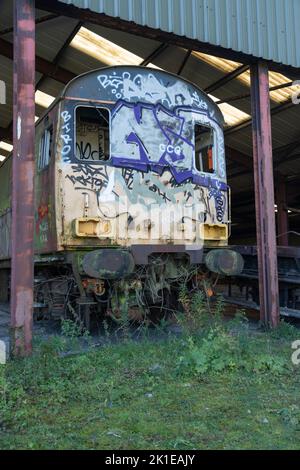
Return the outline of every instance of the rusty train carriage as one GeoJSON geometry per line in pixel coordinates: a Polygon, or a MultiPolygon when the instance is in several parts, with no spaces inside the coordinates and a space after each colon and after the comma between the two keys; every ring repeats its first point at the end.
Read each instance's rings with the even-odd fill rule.
{"type": "MultiPolygon", "coordinates": [[[[36,126],[35,229],[35,263],[36,303],[40,313],[47,312],[61,317],[76,307],[87,313],[92,309],[110,311],[117,316],[126,303],[131,312],[137,309],[147,311],[147,306],[161,304],[170,296],[173,284],[194,265],[204,265],[203,248],[227,246],[230,224],[230,203],[226,175],[222,113],[206,94],[192,84],[169,73],[144,67],[120,66],[96,70],[77,77],[69,83],[36,126]]],[[[11,157],[1,165],[0,173],[1,201],[6,201],[1,210],[0,223],[1,239],[7,241],[0,246],[1,267],[9,269],[10,247],[10,188],[7,183],[11,173],[11,157]]],[[[220,248],[209,252],[206,265],[213,270],[235,275],[242,269],[242,259],[235,252],[220,248]]]]}

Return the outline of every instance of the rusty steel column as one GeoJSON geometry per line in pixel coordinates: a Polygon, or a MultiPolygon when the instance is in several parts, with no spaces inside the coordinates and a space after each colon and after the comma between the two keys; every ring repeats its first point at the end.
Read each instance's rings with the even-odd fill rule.
{"type": "Polygon", "coordinates": [[[14,0],[14,62],[13,91],[14,95],[13,118],[13,141],[12,178],[12,208],[11,283],[11,338],[12,354],[17,355],[27,355],[31,353],[32,347],[33,279],[33,245],[34,223],[34,200],[33,196],[35,120],[35,0],[14,0]]]}
{"type": "Polygon", "coordinates": [[[259,278],[260,316],[261,322],[274,328],[279,323],[279,296],[277,262],[277,252],[275,218],[274,201],[273,166],[272,155],[271,122],[269,91],[268,66],[263,62],[259,62],[251,66],[251,99],[252,121],[253,151],[256,217],[257,246],[259,278]]]}
{"type": "Polygon", "coordinates": [[[286,182],[284,177],[281,175],[276,178],[275,183],[275,187],[277,210],[277,244],[281,246],[289,246],[288,233],[288,212],[287,205],[286,186],[286,182]]]}

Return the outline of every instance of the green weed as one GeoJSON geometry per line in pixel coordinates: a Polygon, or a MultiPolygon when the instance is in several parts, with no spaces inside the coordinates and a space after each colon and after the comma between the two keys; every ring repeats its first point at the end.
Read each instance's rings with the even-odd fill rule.
{"type": "MultiPolygon", "coordinates": [[[[298,368],[291,363],[291,340],[297,332],[281,325],[282,333],[250,331],[242,311],[233,321],[222,322],[222,300],[208,307],[206,297],[199,293],[189,296],[182,292],[182,302],[188,312],[190,322],[181,317],[182,324],[185,329],[180,337],[169,335],[153,342],[144,336],[137,341],[109,342],[101,348],[89,353],[62,357],[62,353],[69,348],[69,339],[81,339],[78,329],[70,322],[63,324],[64,336],[45,339],[36,344],[33,357],[11,361],[0,369],[0,449],[7,449],[206,449],[299,449],[300,441],[299,428],[300,376],[298,368]],[[197,319],[191,319],[194,311],[197,319]]],[[[159,326],[164,330],[168,326],[163,323],[159,326]]]]}

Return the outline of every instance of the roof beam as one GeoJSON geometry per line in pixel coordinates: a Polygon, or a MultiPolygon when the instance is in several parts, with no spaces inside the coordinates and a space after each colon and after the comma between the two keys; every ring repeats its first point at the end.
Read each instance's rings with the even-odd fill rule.
{"type": "MultiPolygon", "coordinates": [[[[37,19],[36,19],[35,23],[38,24],[46,22],[59,17],[57,14],[49,14],[37,19]]],[[[1,31],[0,32],[0,36],[2,36],[10,33],[13,32],[14,28],[12,27],[8,28],[7,28],[1,31]]]]}
{"type": "MultiPolygon", "coordinates": [[[[234,179],[241,176],[244,176],[253,172],[253,162],[252,157],[245,154],[241,152],[236,149],[226,146],[225,149],[226,158],[231,161],[238,163],[249,171],[243,170],[238,172],[231,175],[229,174],[227,175],[230,180],[234,179]]],[[[300,141],[296,141],[289,144],[273,149],[273,157],[279,157],[279,159],[273,161],[274,169],[277,169],[281,163],[285,163],[289,161],[293,161],[294,159],[298,158],[300,154],[293,154],[292,152],[297,149],[300,145],[300,141]]],[[[277,174],[281,175],[280,171],[277,170],[277,174]]]]}
{"type": "MultiPolygon", "coordinates": [[[[76,76],[73,72],[57,66],[51,62],[43,58],[36,56],[36,71],[41,73],[57,81],[65,84],[67,83],[76,76]]],[[[4,56],[12,60],[13,60],[13,44],[1,38],[0,39],[0,55],[4,56]]]]}
{"type": "Polygon", "coordinates": [[[279,154],[277,155],[283,154],[286,156],[290,155],[293,151],[299,147],[300,147],[300,140],[296,140],[288,144],[286,144],[280,147],[278,147],[274,149],[274,153],[279,154]]]}
{"type": "MultiPolygon", "coordinates": [[[[79,21],[68,36],[63,45],[58,52],[54,58],[52,62],[53,65],[57,66],[64,53],[69,46],[71,42],[74,38],[82,26],[84,24],[80,21],[79,21]]],[[[37,84],[36,86],[36,90],[40,87],[43,82],[47,77],[45,73],[40,79],[37,84]]]]}
{"type": "MultiPolygon", "coordinates": [[[[216,104],[229,103],[231,102],[240,100],[245,99],[250,97],[250,92],[243,94],[223,99],[224,100],[219,100],[215,102],[216,104]]],[[[274,86],[269,88],[269,91],[276,91],[276,90],[290,87],[294,85],[294,83],[293,81],[289,81],[289,82],[274,86]]]]}
{"type": "Polygon", "coordinates": [[[226,84],[240,75],[249,69],[249,65],[242,65],[237,68],[224,76],[220,79],[203,90],[207,93],[211,93],[216,90],[222,87],[226,84]]]}
{"type": "MultiPolygon", "coordinates": [[[[279,167],[281,164],[285,164],[292,161],[297,160],[299,160],[300,156],[300,153],[295,153],[297,154],[293,154],[288,157],[282,157],[274,164],[275,168],[279,167]]],[[[294,176],[293,174],[292,176],[294,176]]]]}
{"type": "Polygon", "coordinates": [[[179,68],[177,72],[177,75],[181,75],[182,72],[185,66],[191,55],[192,51],[191,49],[189,50],[188,50],[179,68]]]}
{"type": "Polygon", "coordinates": [[[146,66],[156,58],[165,50],[167,49],[168,45],[169,44],[163,43],[162,43],[146,58],[140,63],[140,66],[146,66]]]}
{"type": "MultiPolygon", "coordinates": [[[[225,136],[227,136],[237,132],[250,126],[251,126],[252,121],[252,117],[250,117],[250,118],[236,125],[230,127],[224,131],[225,136]]],[[[290,99],[279,105],[272,108],[270,114],[273,116],[294,106],[295,106],[293,102],[290,99]]]]}

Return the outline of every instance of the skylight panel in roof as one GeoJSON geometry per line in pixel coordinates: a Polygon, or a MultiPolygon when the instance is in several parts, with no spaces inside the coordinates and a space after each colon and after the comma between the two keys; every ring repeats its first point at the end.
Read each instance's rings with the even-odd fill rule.
{"type": "Polygon", "coordinates": [[[48,108],[52,103],[55,99],[54,97],[50,95],[39,90],[37,90],[35,94],[35,103],[40,106],[46,108],[48,108]]]}
{"type": "Polygon", "coordinates": [[[1,141],[0,144],[0,149],[2,149],[8,152],[11,152],[13,148],[14,147],[10,144],[3,141],[1,141]]]}
{"type": "Polygon", "coordinates": [[[195,57],[200,59],[224,72],[229,73],[242,65],[242,64],[231,60],[225,59],[218,57],[202,53],[197,51],[193,51],[192,54],[195,57]]]}
{"type": "MultiPolygon", "coordinates": [[[[212,56],[195,51],[193,51],[193,55],[222,71],[226,73],[230,73],[231,72],[242,65],[242,64],[230,60],[212,56]]],[[[276,90],[270,92],[270,98],[277,103],[281,103],[291,99],[291,95],[298,90],[297,86],[291,86],[289,87],[283,88],[276,90]]],[[[285,84],[291,82],[289,78],[282,74],[274,71],[269,71],[269,84],[270,88],[279,85],[285,84]]],[[[251,82],[250,74],[250,70],[247,70],[235,78],[245,85],[249,87],[251,82]]]]}
{"type": "MultiPolygon", "coordinates": [[[[218,104],[218,106],[223,114],[225,122],[225,126],[233,126],[242,122],[250,118],[250,115],[227,103],[220,103],[222,104],[218,104]]],[[[209,94],[210,98],[212,98],[215,103],[219,99],[214,96],[209,94]]]]}
{"type": "MultiPolygon", "coordinates": [[[[299,89],[297,86],[291,86],[289,87],[283,88],[276,90],[270,92],[271,99],[279,103],[287,101],[291,99],[291,95],[299,89]]],[[[269,74],[269,81],[270,87],[276,86],[279,85],[290,82],[291,80],[287,77],[277,72],[270,71],[269,74]]]]}
{"type": "MultiPolygon", "coordinates": [[[[82,26],[70,44],[70,46],[98,60],[107,65],[115,66],[118,65],[139,65],[144,59],[118,45],[91,31],[82,26]]],[[[160,69],[153,64],[149,64],[149,67],[160,69]]]]}

